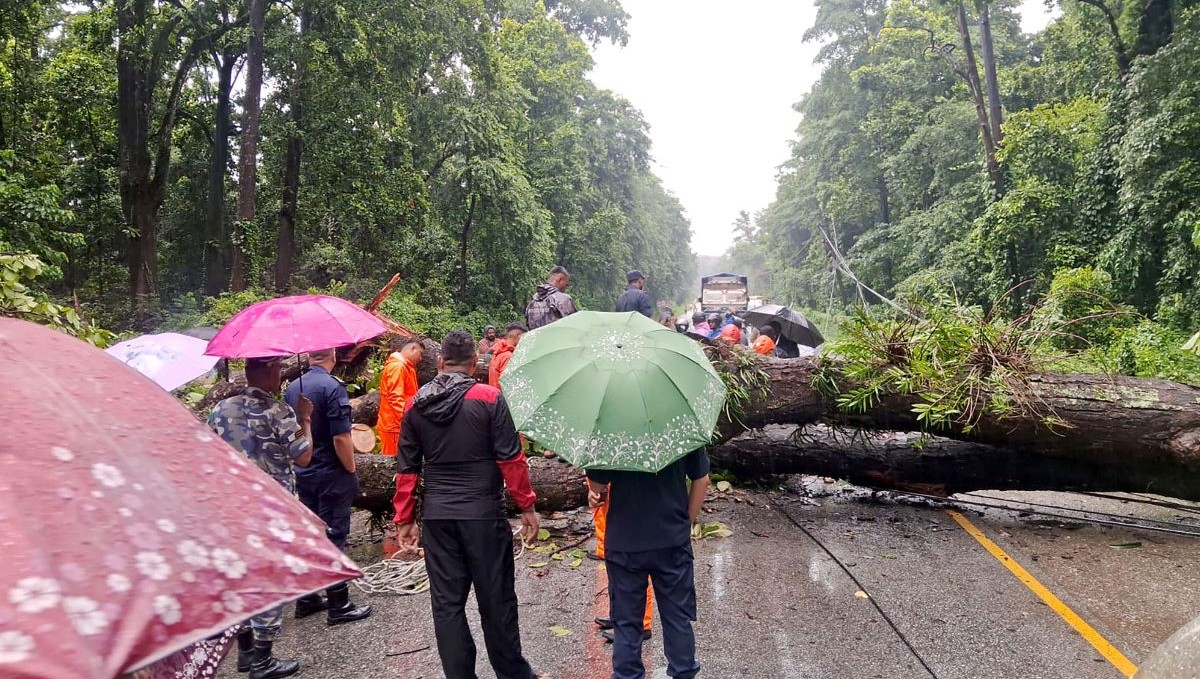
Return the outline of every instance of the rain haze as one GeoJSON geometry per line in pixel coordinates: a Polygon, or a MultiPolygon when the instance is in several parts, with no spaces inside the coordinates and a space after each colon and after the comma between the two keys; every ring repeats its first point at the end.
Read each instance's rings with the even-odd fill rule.
{"type": "MultiPolygon", "coordinates": [[[[792,107],[819,77],[821,67],[813,62],[819,46],[801,39],[816,17],[816,6],[811,2],[788,0],[752,0],[734,5],[713,0],[621,0],[630,17],[630,43],[624,47],[604,43],[594,50],[596,65],[591,79],[625,97],[643,112],[650,126],[656,172],[682,203],[693,226],[692,250],[702,255],[720,255],[732,241],[732,224],[741,210],[753,214],[766,207],[774,197],[778,168],[789,157],[789,144],[800,118],[792,107]]],[[[1052,17],[1042,0],[1025,0],[1021,10],[1025,31],[1039,30],[1052,17]]]]}

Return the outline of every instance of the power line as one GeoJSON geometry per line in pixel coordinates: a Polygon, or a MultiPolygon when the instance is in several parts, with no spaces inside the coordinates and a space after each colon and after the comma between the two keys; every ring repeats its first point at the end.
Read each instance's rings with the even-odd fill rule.
{"type": "Polygon", "coordinates": [[[935,679],[940,679],[937,674],[918,652],[912,644],[874,597],[841,560],[815,536],[794,518],[779,502],[772,498],[772,505],[786,517],[790,523],[796,527],[833,560],[850,579],[860,591],[867,593],[867,599],[878,612],[892,630],[929,675],[935,679]]]}

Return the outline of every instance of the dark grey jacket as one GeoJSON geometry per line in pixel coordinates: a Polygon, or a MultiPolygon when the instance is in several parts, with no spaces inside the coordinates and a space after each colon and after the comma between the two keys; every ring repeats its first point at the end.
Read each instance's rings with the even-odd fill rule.
{"type": "Polygon", "coordinates": [[[644,291],[634,286],[630,286],[617,301],[616,308],[616,312],[638,312],[649,318],[653,318],[653,305],[649,295],[644,291]]]}

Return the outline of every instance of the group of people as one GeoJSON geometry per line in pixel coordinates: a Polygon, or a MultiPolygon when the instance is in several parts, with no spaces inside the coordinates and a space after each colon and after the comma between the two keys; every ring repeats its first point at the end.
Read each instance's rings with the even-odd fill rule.
{"type": "MultiPolygon", "coordinates": [[[[443,671],[447,679],[474,679],[477,654],[464,611],[469,592],[474,589],[490,663],[499,679],[532,679],[537,676],[522,652],[519,630],[512,531],[506,517],[502,491],[505,487],[521,512],[521,539],[532,540],[540,527],[524,449],[500,387],[500,377],[525,332],[556,322],[578,310],[569,293],[570,273],[556,266],[527,303],[524,323],[509,324],[501,338],[491,327],[479,343],[464,329],[449,333],[441,344],[435,379],[420,387],[416,370],[424,358],[425,345],[413,337],[393,339],[381,376],[378,433],[383,454],[396,458],[395,524],[398,544],[407,551],[422,547],[429,578],[435,637],[443,671]],[[487,385],[474,379],[479,357],[485,351],[492,352],[487,385]],[[420,528],[416,516],[418,481],[424,479],[420,528]]],[[[616,471],[587,471],[588,497],[594,515],[598,542],[591,556],[604,562],[609,586],[609,614],[595,619],[600,632],[613,644],[613,679],[644,678],[641,648],[651,634],[651,585],[660,610],[669,677],[689,679],[699,673],[692,623],[697,617],[690,529],[698,515],[709,485],[709,459],[701,448],[656,474],[616,471]]],[[[248,359],[245,391],[216,405],[208,421],[213,430],[293,493],[326,523],[328,539],[344,550],[350,527],[351,503],[358,492],[348,393],[332,374],[337,354],[333,348],[308,354],[308,371],[287,387],[282,402],[280,359],[248,359]]],[[[297,673],[300,663],[275,656],[273,646],[282,628],[283,610],[279,608],[252,618],[238,637],[237,668],[254,679],[276,679],[297,673]]],[[[296,601],[297,619],[324,612],[330,626],[369,618],[372,607],[351,602],[347,583],[296,601]]],[[[615,303],[615,310],[653,316],[655,311],[640,270],[627,273],[628,288],[615,303]]]]}
{"type": "MultiPolygon", "coordinates": [[[[699,312],[693,314],[690,333],[711,341],[720,341],[751,348],[756,354],[781,358],[796,358],[804,354],[804,350],[794,341],[784,335],[780,325],[774,322],[767,323],[752,333],[743,320],[728,310],[721,313],[711,313],[707,315],[699,312]]],[[[690,332],[685,324],[678,327],[681,332],[690,332]]]]}

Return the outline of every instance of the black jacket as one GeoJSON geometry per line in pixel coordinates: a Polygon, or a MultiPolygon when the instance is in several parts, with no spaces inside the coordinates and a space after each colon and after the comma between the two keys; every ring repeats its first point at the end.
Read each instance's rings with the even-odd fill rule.
{"type": "Polygon", "coordinates": [[[507,404],[498,390],[462,373],[443,373],[420,389],[407,408],[402,423],[396,460],[397,484],[396,508],[398,520],[411,517],[417,474],[424,474],[423,514],[425,519],[468,520],[504,517],[502,490],[506,483],[519,508],[533,507],[534,495],[530,487],[526,462],[507,404]]]}
{"type": "Polygon", "coordinates": [[[616,308],[616,312],[638,312],[649,318],[653,318],[653,305],[649,296],[645,291],[640,289],[635,286],[630,286],[621,296],[617,301],[616,308]]]}

